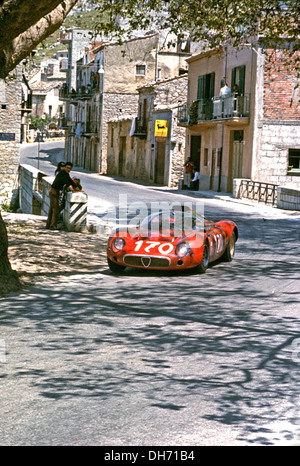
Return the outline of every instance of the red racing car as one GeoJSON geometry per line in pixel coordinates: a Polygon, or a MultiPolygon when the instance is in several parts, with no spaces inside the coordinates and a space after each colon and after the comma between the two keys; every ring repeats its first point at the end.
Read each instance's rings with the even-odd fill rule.
{"type": "Polygon", "coordinates": [[[126,267],[131,267],[143,269],[168,270],[194,269],[202,273],[205,272],[209,264],[220,258],[230,262],[234,255],[236,242],[238,238],[238,228],[234,222],[226,220],[215,223],[192,211],[186,212],[178,212],[174,210],[164,212],[158,212],[149,216],[135,229],[118,229],[109,237],[107,249],[107,259],[109,267],[113,273],[123,272],[126,267]]]}

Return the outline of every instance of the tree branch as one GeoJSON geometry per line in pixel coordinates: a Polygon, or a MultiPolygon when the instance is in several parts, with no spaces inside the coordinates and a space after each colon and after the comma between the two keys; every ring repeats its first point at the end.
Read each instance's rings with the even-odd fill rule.
{"type": "Polygon", "coordinates": [[[4,0],[1,5],[0,10],[0,50],[15,38],[33,25],[43,17],[48,14],[60,4],[63,0],[49,0],[45,2],[38,0],[4,0]]]}
{"type": "Polygon", "coordinates": [[[27,57],[30,52],[42,41],[58,29],[63,22],[66,16],[78,0],[65,0],[50,13],[36,23],[5,46],[0,53],[0,78],[5,78],[11,70],[12,71],[21,60],[27,57]]]}

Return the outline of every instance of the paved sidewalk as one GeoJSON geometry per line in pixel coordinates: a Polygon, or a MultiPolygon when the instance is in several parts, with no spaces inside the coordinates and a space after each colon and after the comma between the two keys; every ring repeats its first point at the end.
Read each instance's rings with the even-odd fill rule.
{"type": "Polygon", "coordinates": [[[17,271],[23,284],[31,286],[44,283],[59,282],[77,274],[92,273],[98,272],[101,266],[106,266],[106,252],[107,236],[101,235],[94,235],[88,232],[81,233],[69,232],[61,230],[52,231],[45,228],[46,222],[46,217],[26,214],[20,214],[1,212],[2,216],[7,228],[9,243],[9,258],[12,268],[17,271]]]}

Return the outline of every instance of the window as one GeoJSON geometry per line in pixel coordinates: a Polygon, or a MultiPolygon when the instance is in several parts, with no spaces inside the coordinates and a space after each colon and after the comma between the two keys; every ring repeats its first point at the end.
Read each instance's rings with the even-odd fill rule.
{"type": "Polygon", "coordinates": [[[288,152],[288,171],[291,172],[299,172],[300,174],[300,149],[289,149],[288,152]]]}
{"type": "Polygon", "coordinates": [[[144,65],[136,65],[136,75],[139,76],[145,76],[146,74],[146,65],[142,64],[144,65]]]}
{"type": "Polygon", "coordinates": [[[214,97],[215,81],[215,72],[204,75],[198,77],[198,87],[197,91],[198,109],[198,119],[202,120],[203,119],[211,119],[212,117],[213,106],[212,99],[214,97]]]}
{"type": "Polygon", "coordinates": [[[236,88],[236,92],[240,95],[244,95],[245,89],[245,65],[244,65],[233,68],[232,70],[231,85],[231,89],[232,93],[234,93],[236,88]]]}
{"type": "Polygon", "coordinates": [[[214,96],[215,78],[215,72],[204,75],[198,77],[198,82],[197,99],[209,100],[214,96]]]}

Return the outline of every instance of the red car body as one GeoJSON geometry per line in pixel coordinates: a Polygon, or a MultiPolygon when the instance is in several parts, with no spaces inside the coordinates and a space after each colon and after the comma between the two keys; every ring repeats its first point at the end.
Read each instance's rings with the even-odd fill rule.
{"type": "Polygon", "coordinates": [[[191,220],[190,228],[181,231],[178,235],[174,226],[174,218],[169,212],[165,215],[169,216],[170,224],[169,228],[162,227],[162,220],[163,212],[159,212],[148,217],[143,221],[140,227],[132,231],[125,228],[116,230],[110,237],[108,241],[107,252],[108,265],[113,272],[121,272],[127,267],[132,267],[142,269],[167,270],[178,270],[196,268],[201,272],[205,272],[209,264],[222,257],[228,261],[232,260],[238,235],[238,229],[235,223],[229,220],[220,221],[215,223],[193,213],[189,215],[191,220]],[[160,228],[149,228],[160,223],[160,228]]]}

